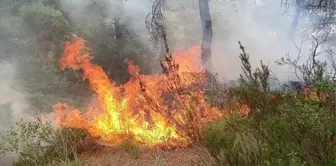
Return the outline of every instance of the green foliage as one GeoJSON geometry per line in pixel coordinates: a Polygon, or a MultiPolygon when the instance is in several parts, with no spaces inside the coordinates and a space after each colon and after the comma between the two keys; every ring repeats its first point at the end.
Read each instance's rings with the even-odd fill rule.
{"type": "Polygon", "coordinates": [[[17,122],[7,133],[7,134],[1,137],[0,144],[0,154],[4,156],[7,155],[13,155],[17,156],[17,158],[14,165],[22,165],[27,166],[32,165],[46,165],[54,163],[59,163],[68,162],[69,164],[71,158],[71,161],[75,165],[79,165],[79,162],[75,160],[73,162],[72,159],[77,158],[77,143],[84,137],[84,132],[80,130],[70,129],[53,129],[50,123],[44,123],[40,120],[36,121],[30,122],[21,121],[17,122]]]}
{"type": "MultiPolygon", "coordinates": [[[[53,20],[60,19],[62,16],[63,18],[63,13],[60,12],[50,7],[42,5],[44,4],[42,3],[33,3],[29,4],[23,5],[19,8],[19,13],[22,18],[28,23],[30,24],[33,29],[37,28],[41,28],[43,26],[48,22],[53,20]]],[[[65,24],[65,21],[64,20],[60,20],[63,21],[65,24]]]]}
{"type": "Polygon", "coordinates": [[[17,65],[18,75],[18,81],[21,82],[25,90],[30,94],[28,98],[33,110],[44,111],[50,111],[52,105],[59,101],[65,101],[74,106],[79,107],[85,103],[85,106],[87,104],[88,96],[92,94],[86,83],[82,81],[81,74],[68,71],[62,71],[59,67],[58,61],[63,52],[63,44],[70,31],[70,26],[63,13],[51,7],[52,6],[45,1],[28,0],[17,3],[18,15],[19,13],[20,26],[26,35],[22,40],[26,42],[18,50],[16,45],[11,44],[10,47],[5,47],[13,53],[9,55],[11,58],[16,60],[17,65]],[[31,33],[25,33],[30,30],[34,31],[31,33]]]}
{"type": "Polygon", "coordinates": [[[19,10],[19,14],[21,17],[35,33],[38,33],[43,30],[48,31],[50,36],[52,41],[53,40],[60,39],[64,37],[68,30],[68,23],[62,12],[56,10],[50,7],[43,5],[43,3],[29,3],[31,4],[27,4],[20,6],[19,10]]]}
{"type": "Polygon", "coordinates": [[[269,72],[266,66],[262,65],[262,70],[258,69],[253,73],[246,53],[244,47],[240,46],[243,52],[240,57],[242,61],[244,74],[239,85],[231,89],[230,98],[231,101],[245,104],[251,109],[251,113],[247,116],[231,115],[217,122],[212,123],[203,129],[203,143],[211,156],[214,160],[216,165],[278,165],[282,166],[289,165],[295,166],[300,165],[336,165],[336,125],[335,104],[334,100],[336,82],[324,77],[315,80],[315,84],[305,91],[312,91],[298,93],[291,90],[273,92],[268,89],[268,82],[269,72]]]}
{"type": "Polygon", "coordinates": [[[247,104],[251,109],[255,110],[259,109],[260,106],[264,108],[270,106],[268,102],[274,102],[268,99],[270,99],[269,87],[268,83],[270,75],[270,71],[269,71],[268,67],[261,62],[261,69],[256,67],[255,71],[252,71],[252,67],[249,62],[249,57],[241,43],[239,41],[240,49],[243,51],[240,55],[240,57],[242,65],[243,75],[241,73],[239,81],[240,83],[238,87],[230,89],[230,96],[235,99],[241,103],[247,104]],[[256,100],[250,100],[251,96],[256,100]],[[263,103],[258,102],[263,100],[263,103]]]}
{"type": "Polygon", "coordinates": [[[254,133],[256,132],[253,128],[248,126],[253,126],[253,121],[247,118],[240,118],[231,116],[222,121],[215,122],[204,129],[204,146],[208,149],[209,153],[213,156],[217,164],[222,165],[228,164],[231,165],[256,165],[259,154],[259,144],[257,138],[255,138],[254,133]]]}

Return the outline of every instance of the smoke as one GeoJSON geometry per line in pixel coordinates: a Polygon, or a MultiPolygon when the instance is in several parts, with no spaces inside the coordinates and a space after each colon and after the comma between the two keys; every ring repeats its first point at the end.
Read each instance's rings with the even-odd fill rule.
{"type": "MultiPolygon", "coordinates": [[[[309,51],[308,47],[310,43],[306,38],[302,41],[302,33],[295,36],[289,36],[293,17],[292,13],[290,9],[284,14],[286,9],[280,7],[280,1],[263,1],[267,4],[257,3],[247,0],[242,0],[238,1],[210,1],[210,13],[212,18],[213,30],[212,56],[213,72],[218,73],[221,78],[227,80],[236,80],[241,72],[241,65],[239,57],[241,51],[237,42],[240,40],[250,56],[251,64],[253,68],[260,67],[260,59],[265,64],[269,66],[279,80],[286,81],[289,79],[296,79],[293,73],[294,69],[287,66],[277,66],[275,61],[288,55],[292,58],[296,58],[299,52],[304,56],[307,56],[309,51]]],[[[177,47],[199,44],[201,40],[201,34],[202,34],[198,11],[197,0],[196,3],[183,4],[186,8],[178,10],[167,11],[168,26],[170,35],[179,38],[172,45],[177,47]]],[[[169,4],[177,9],[176,4],[169,4]]]]}
{"type": "Polygon", "coordinates": [[[31,62],[36,59],[36,50],[38,50],[37,43],[34,36],[32,36],[32,30],[24,22],[17,13],[13,12],[13,10],[18,10],[17,4],[10,0],[5,0],[1,2],[0,8],[0,12],[2,16],[0,19],[0,135],[9,130],[14,124],[20,120],[30,121],[35,119],[34,113],[39,111],[31,101],[32,98],[35,94],[26,86],[32,84],[41,87],[40,84],[45,77],[38,76],[42,73],[34,72],[40,70],[42,65],[38,66],[33,65],[31,62]]]}
{"type": "Polygon", "coordinates": [[[250,56],[251,65],[255,68],[260,66],[260,60],[262,60],[264,64],[268,65],[280,80],[287,79],[292,76],[291,69],[276,66],[274,62],[289,53],[293,58],[298,53],[293,43],[293,38],[289,38],[288,35],[291,25],[291,18],[285,15],[282,15],[283,11],[281,10],[278,3],[267,7],[266,9],[256,6],[252,3],[245,2],[240,2],[223,5],[219,4],[211,4],[214,6],[224,6],[220,8],[212,8],[214,14],[214,35],[213,56],[214,70],[218,72],[223,77],[227,79],[234,79],[238,77],[241,72],[240,65],[240,60],[238,57],[241,52],[239,49],[238,41],[241,41],[246,50],[250,56]],[[228,36],[223,38],[216,37],[217,35],[226,32],[221,32],[221,28],[216,28],[220,23],[227,25],[228,36]]]}
{"type": "MultiPolygon", "coordinates": [[[[286,81],[290,79],[296,79],[293,73],[294,69],[287,66],[277,66],[274,62],[287,55],[291,58],[295,59],[297,58],[299,51],[303,57],[302,61],[306,59],[309,53],[309,49],[308,47],[311,43],[306,38],[302,38],[304,34],[297,34],[297,36],[290,36],[291,26],[293,17],[290,11],[284,14],[285,8],[281,8],[279,3],[268,3],[266,7],[260,6],[254,6],[252,5],[244,7],[240,6],[237,12],[238,18],[233,17],[232,19],[243,20],[238,22],[230,21],[235,23],[232,26],[232,39],[226,48],[234,53],[235,57],[239,56],[240,50],[231,48],[238,48],[238,46],[234,47],[236,45],[236,41],[241,41],[246,48],[251,58],[252,66],[257,67],[261,66],[259,60],[263,60],[263,63],[268,65],[280,81],[286,81]]],[[[227,63],[225,70],[232,70],[232,63],[227,63]]]]}
{"type": "MultiPolygon", "coordinates": [[[[29,104],[26,99],[26,97],[14,76],[16,75],[15,65],[5,61],[0,61],[0,134],[6,131],[16,122],[22,119],[30,120],[31,116],[28,112],[29,104]]],[[[0,158],[0,163],[6,165],[12,165],[13,160],[12,156],[5,156],[2,158],[0,158]]]]}
{"type": "MultiPolygon", "coordinates": [[[[237,1],[210,1],[210,11],[212,19],[214,36],[213,34],[212,54],[213,72],[218,73],[221,79],[232,80],[236,80],[241,72],[241,65],[239,57],[240,52],[238,42],[239,40],[246,48],[250,56],[251,64],[255,68],[260,66],[260,59],[265,64],[269,66],[279,80],[295,79],[293,68],[285,66],[276,66],[275,61],[287,55],[292,58],[296,58],[299,52],[303,55],[303,61],[308,56],[310,42],[305,37],[302,41],[302,34],[299,34],[295,37],[289,35],[294,14],[291,8],[287,9],[280,7],[280,1],[260,1],[241,0],[237,1]],[[288,12],[284,14],[285,10],[288,12]]],[[[122,1],[116,0],[105,0],[94,2],[87,0],[82,1],[78,0],[70,1],[61,0],[63,9],[70,14],[72,20],[80,22],[92,22],[87,20],[97,21],[97,16],[104,19],[108,23],[113,23],[114,18],[120,18],[127,21],[127,26],[139,35],[144,43],[151,45],[148,39],[148,32],[145,26],[145,17],[151,11],[152,1],[143,1],[140,3],[135,0],[122,1]],[[105,4],[103,7],[97,4],[105,4]]],[[[166,1],[168,8],[164,12],[169,44],[172,51],[177,50],[186,49],[192,46],[200,44],[202,32],[201,25],[199,18],[198,2],[195,0],[189,1],[166,1]]]]}
{"type": "MultiPolygon", "coordinates": [[[[239,40],[245,46],[250,57],[251,64],[255,68],[260,66],[260,60],[269,67],[278,78],[280,80],[296,79],[292,67],[276,65],[275,61],[287,55],[292,58],[296,58],[299,52],[302,56],[301,62],[307,59],[311,42],[308,37],[309,33],[302,33],[298,30],[303,29],[303,25],[299,26],[295,37],[290,35],[295,12],[293,7],[281,7],[281,2],[274,0],[245,0],[227,1],[210,1],[210,11],[212,19],[214,36],[213,34],[212,54],[213,72],[218,73],[221,79],[233,80],[238,78],[241,71],[241,66],[239,56],[240,52],[238,42],[239,40]]],[[[113,24],[114,19],[117,18],[127,22],[128,28],[130,28],[141,37],[142,42],[151,45],[148,39],[148,32],[145,26],[145,17],[151,10],[153,2],[149,0],[140,3],[136,0],[121,1],[119,0],[72,0],[74,1],[61,0],[61,5],[64,11],[70,14],[70,19],[87,25],[99,25],[91,22],[97,22],[98,18],[104,19],[106,23],[113,24]]],[[[182,1],[177,0],[175,1],[166,1],[168,8],[164,12],[167,29],[169,44],[172,50],[179,50],[200,44],[202,32],[199,17],[198,4],[198,0],[182,1]]],[[[299,20],[302,22],[308,20],[299,20]]]]}
{"type": "Polygon", "coordinates": [[[129,28],[139,35],[144,42],[148,42],[148,35],[147,30],[145,24],[145,19],[146,15],[151,11],[152,0],[144,0],[139,3],[139,1],[133,0],[124,1],[116,0],[74,0],[70,1],[66,0],[60,0],[61,7],[63,11],[69,15],[69,19],[74,23],[77,23],[78,26],[84,25],[86,27],[94,29],[99,25],[101,20],[104,20],[106,26],[113,26],[116,19],[128,25],[127,28],[129,28]],[[87,27],[91,25],[93,27],[87,27]]]}
{"type": "MultiPolygon", "coordinates": [[[[210,11],[212,18],[214,32],[212,50],[213,72],[218,73],[221,78],[231,80],[237,79],[241,71],[239,55],[241,53],[239,49],[238,41],[241,41],[250,55],[251,61],[253,67],[260,67],[260,59],[270,67],[279,79],[283,80],[288,78],[293,79],[292,68],[278,67],[274,62],[289,53],[294,59],[298,52],[294,42],[300,45],[301,40],[288,37],[292,19],[291,14],[283,15],[285,9],[281,8],[278,1],[268,5],[267,7],[257,6],[251,1],[241,0],[236,2],[218,1],[210,1],[210,11]]],[[[127,22],[127,26],[140,36],[142,41],[148,45],[151,45],[148,39],[148,32],[145,26],[145,17],[151,11],[152,1],[144,1],[140,3],[135,0],[122,1],[118,0],[102,0],[98,1],[84,0],[75,0],[71,1],[61,0],[62,9],[69,15],[72,22],[76,22],[80,26],[85,24],[86,27],[99,25],[99,19],[103,19],[107,25],[110,24],[113,26],[113,22],[116,18],[127,22]]],[[[177,50],[186,49],[192,46],[200,44],[202,32],[199,18],[198,1],[166,1],[168,9],[164,11],[169,43],[172,50],[177,50]]],[[[307,52],[308,47],[303,47],[301,51],[302,54],[307,52]]]]}
{"type": "Polygon", "coordinates": [[[15,78],[16,73],[15,66],[15,65],[9,63],[4,61],[0,61],[0,131],[6,130],[16,122],[21,119],[29,119],[30,115],[28,114],[30,105],[26,99],[26,95],[23,93],[22,88],[18,82],[15,78]]]}

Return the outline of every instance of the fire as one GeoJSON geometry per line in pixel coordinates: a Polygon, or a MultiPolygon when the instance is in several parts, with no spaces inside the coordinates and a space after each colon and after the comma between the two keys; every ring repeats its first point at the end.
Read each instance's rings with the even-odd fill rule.
{"type": "Polygon", "coordinates": [[[214,119],[219,115],[217,110],[211,107],[205,102],[203,92],[200,87],[205,77],[205,73],[200,67],[200,47],[194,47],[186,52],[180,52],[173,56],[167,56],[165,62],[161,64],[164,70],[164,74],[160,75],[141,75],[138,67],[130,61],[125,61],[128,65],[128,70],[132,77],[126,84],[117,86],[114,82],[110,80],[101,67],[91,63],[91,56],[85,52],[85,41],[81,38],[77,38],[64,44],[64,54],[59,61],[60,68],[63,70],[67,69],[78,70],[82,72],[83,79],[88,81],[91,87],[97,95],[97,100],[90,103],[87,109],[84,113],[64,103],[59,103],[54,106],[58,124],[63,127],[71,127],[84,129],[94,138],[112,144],[117,144],[125,139],[129,138],[147,146],[162,145],[181,146],[185,146],[191,143],[191,139],[199,132],[199,128],[205,123],[214,119]]]}

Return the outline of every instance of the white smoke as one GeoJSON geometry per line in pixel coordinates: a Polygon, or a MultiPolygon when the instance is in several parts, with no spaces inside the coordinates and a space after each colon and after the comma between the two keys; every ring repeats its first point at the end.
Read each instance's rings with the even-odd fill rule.
{"type": "MultiPolygon", "coordinates": [[[[251,63],[254,68],[260,66],[260,60],[269,67],[280,80],[295,79],[293,68],[286,66],[276,66],[275,61],[288,54],[292,58],[296,58],[300,50],[303,61],[308,57],[311,41],[307,40],[307,32],[304,40],[301,40],[304,34],[298,32],[296,37],[289,36],[294,16],[293,7],[281,7],[281,2],[274,0],[235,0],[227,1],[210,1],[210,11],[212,19],[214,36],[213,34],[212,54],[213,70],[222,78],[230,80],[237,79],[241,71],[239,55],[241,52],[237,41],[241,41],[250,56],[251,63]]],[[[153,1],[147,0],[142,1],[132,0],[123,1],[117,0],[101,0],[97,1],[85,0],[60,0],[64,10],[70,14],[72,20],[84,23],[87,22],[85,26],[89,25],[96,26],[91,22],[97,22],[97,18],[105,18],[107,22],[113,22],[113,18],[120,17],[127,21],[128,27],[132,29],[140,36],[142,40],[150,45],[148,41],[148,32],[145,25],[145,17],[152,9],[153,1]],[[103,6],[97,4],[104,4],[103,6]]],[[[167,1],[168,8],[164,12],[168,35],[169,44],[172,50],[176,50],[185,49],[191,46],[200,44],[202,35],[201,26],[199,18],[198,1],[194,0],[186,1],[167,1]]],[[[299,20],[303,23],[310,20],[299,20]]],[[[300,25],[297,31],[300,32],[300,25]]]]}
{"type": "Polygon", "coordinates": [[[23,93],[22,88],[19,83],[15,78],[16,73],[15,66],[15,65],[9,63],[1,60],[0,65],[0,131],[8,129],[11,126],[16,122],[21,119],[25,119],[29,118],[28,114],[30,105],[29,104],[26,99],[26,95],[23,93]]]}
{"type": "MultiPolygon", "coordinates": [[[[29,110],[30,105],[26,99],[25,93],[23,93],[22,88],[19,83],[15,78],[16,74],[16,69],[15,65],[5,61],[0,61],[0,134],[7,131],[10,127],[14,125],[14,123],[22,119],[27,120],[31,120],[32,116],[29,110]]],[[[5,156],[2,158],[0,158],[0,165],[13,165],[13,156],[5,156]]]]}
{"type": "MultiPolygon", "coordinates": [[[[241,65],[239,57],[240,53],[238,42],[239,40],[245,46],[250,58],[251,63],[254,68],[260,66],[260,59],[264,64],[268,65],[280,80],[294,79],[293,68],[284,66],[279,68],[274,62],[287,54],[292,58],[296,58],[299,50],[295,45],[301,46],[301,33],[296,37],[290,37],[289,34],[293,17],[289,9],[288,13],[283,14],[286,9],[280,7],[280,2],[276,1],[269,1],[266,7],[263,3],[245,0],[231,2],[225,1],[210,1],[210,13],[212,18],[213,30],[212,58],[213,68],[214,72],[218,73],[221,78],[232,80],[236,80],[241,72],[241,65]]],[[[199,17],[197,2],[195,3],[189,3],[187,8],[180,10],[167,11],[168,28],[170,28],[170,34],[179,38],[178,42],[172,44],[175,46],[183,46],[189,44],[199,44],[201,39],[201,27],[199,17]],[[175,27],[183,27],[182,30],[175,27]]],[[[302,44],[301,53],[304,57],[308,55],[308,47],[310,43],[305,39],[302,44]]]]}

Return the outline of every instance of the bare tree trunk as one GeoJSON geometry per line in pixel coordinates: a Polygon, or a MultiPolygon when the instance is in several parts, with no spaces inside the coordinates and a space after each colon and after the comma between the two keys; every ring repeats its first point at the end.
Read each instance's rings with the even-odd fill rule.
{"type": "Polygon", "coordinates": [[[301,5],[303,1],[304,0],[296,0],[296,2],[295,6],[296,12],[293,20],[292,25],[290,32],[290,37],[294,37],[294,36],[296,33],[300,18],[301,14],[301,5]]]}
{"type": "Polygon", "coordinates": [[[201,21],[203,32],[203,36],[201,46],[202,51],[201,56],[202,60],[202,64],[205,69],[211,70],[212,66],[211,57],[211,49],[213,32],[212,29],[212,23],[209,8],[209,0],[199,0],[199,9],[201,21]]]}
{"type": "Polygon", "coordinates": [[[114,21],[115,31],[115,39],[117,40],[121,40],[123,35],[122,28],[120,22],[120,18],[115,17],[117,18],[114,19],[115,23],[114,21]]]}

